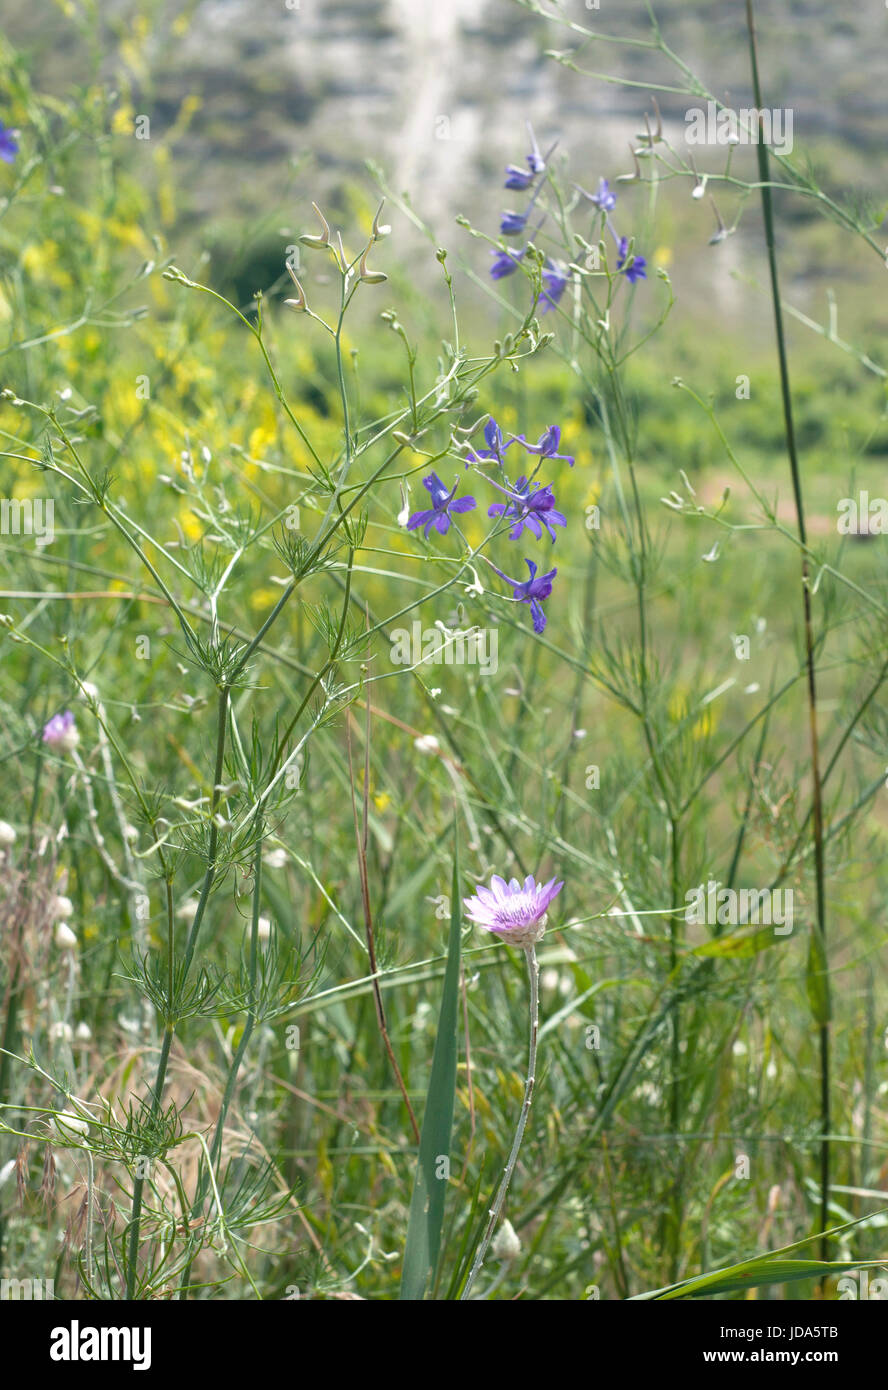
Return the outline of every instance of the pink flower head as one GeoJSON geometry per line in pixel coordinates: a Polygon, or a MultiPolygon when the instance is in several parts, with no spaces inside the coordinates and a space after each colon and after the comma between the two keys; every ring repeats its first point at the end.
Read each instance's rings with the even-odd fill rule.
{"type": "Polygon", "coordinates": [[[545,884],[537,884],[532,874],[526,877],[523,887],[518,879],[513,878],[508,884],[499,876],[493,875],[489,889],[478,884],[475,896],[464,900],[467,916],[474,922],[499,936],[508,943],[526,948],[536,943],[544,934],[548,907],[563,887],[563,882],[556,882],[554,878],[545,884]]]}
{"type": "Polygon", "coordinates": [[[77,730],[73,713],[69,709],[53,716],[43,728],[42,739],[47,745],[69,751],[76,747],[79,741],[79,734],[77,730]]]}

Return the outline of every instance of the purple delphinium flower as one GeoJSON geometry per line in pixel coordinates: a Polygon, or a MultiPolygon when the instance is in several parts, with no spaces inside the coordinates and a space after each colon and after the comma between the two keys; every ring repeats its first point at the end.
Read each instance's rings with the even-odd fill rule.
{"type": "Polygon", "coordinates": [[[518,190],[526,190],[536,176],[544,171],[546,167],[545,160],[539,150],[532,128],[529,123],[527,127],[531,143],[531,152],[526,156],[527,170],[515,165],[508,165],[506,169],[507,178],[504,186],[509,189],[518,190]]]}
{"type": "Polygon", "coordinates": [[[9,164],[13,163],[16,155],[19,149],[18,143],[10,129],[6,127],[0,121],[0,159],[9,164]]]}
{"type": "Polygon", "coordinates": [[[42,732],[42,741],[52,747],[57,747],[65,751],[69,751],[76,747],[79,741],[79,735],[77,730],[73,713],[69,709],[63,712],[55,714],[45,725],[42,732]]]}
{"type": "Polygon", "coordinates": [[[536,445],[528,444],[522,435],[521,440],[523,446],[528,452],[547,458],[560,459],[568,462],[569,466],[573,468],[575,460],[574,456],[562,455],[557,452],[560,443],[561,431],[560,427],[554,425],[548,427],[540,437],[536,445]]]}
{"type": "Polygon", "coordinates": [[[475,896],[462,900],[469,920],[497,935],[505,942],[526,949],[538,942],[544,935],[547,909],[563,887],[563,881],[557,883],[554,878],[545,884],[538,884],[533,875],[527,875],[523,885],[514,877],[508,884],[501,876],[493,875],[489,888],[477,884],[475,896]]]}
{"type": "Polygon", "coordinates": [[[513,438],[508,443],[504,443],[503,432],[494,418],[490,416],[484,428],[484,437],[488,447],[483,449],[468,452],[466,456],[466,468],[471,463],[479,463],[485,460],[494,460],[504,467],[504,451],[517,441],[513,438]]]}
{"type": "Polygon", "coordinates": [[[601,178],[599,182],[598,193],[593,195],[586,193],[585,190],[580,190],[588,200],[602,211],[609,213],[616,207],[617,199],[616,195],[610,188],[608,180],[601,178]]]}
{"type": "Polygon", "coordinates": [[[547,620],[541,606],[542,601],[550,596],[552,589],[552,581],[557,573],[557,568],[544,575],[537,576],[537,565],[525,557],[525,562],[530,570],[530,580],[520,581],[512,579],[494,566],[495,572],[513,587],[513,599],[530,604],[534,630],[539,635],[545,628],[547,620]]]}
{"type": "Polygon", "coordinates": [[[502,215],[500,226],[500,233],[505,236],[513,236],[522,234],[525,228],[530,209],[522,213],[511,211],[505,211],[502,215]]]}
{"type": "Polygon", "coordinates": [[[426,539],[433,524],[436,530],[442,535],[448,532],[451,522],[451,513],[462,513],[475,508],[476,504],[475,497],[468,496],[454,501],[458,480],[450,492],[434,471],[423,480],[423,485],[430,493],[433,505],[430,509],[418,511],[408,518],[407,530],[415,530],[422,525],[426,539]]]}
{"type": "Polygon", "coordinates": [[[536,141],[532,126],[528,123],[527,128],[531,144],[531,151],[526,157],[526,161],[531,171],[535,176],[545,171],[546,165],[545,159],[541,154],[536,141]]]}
{"type": "Polygon", "coordinates": [[[515,272],[525,253],[526,247],[521,252],[496,250],[492,252],[494,259],[490,269],[491,277],[496,280],[507,277],[515,272]]]}
{"type": "Polygon", "coordinates": [[[562,266],[552,260],[548,260],[542,275],[544,290],[541,296],[542,302],[541,313],[546,313],[557,306],[565,290],[571,279],[570,273],[562,266]]]}
{"type": "Polygon", "coordinates": [[[555,500],[551,485],[529,484],[527,478],[522,476],[513,487],[502,487],[491,479],[487,480],[511,499],[509,503],[494,503],[488,509],[488,516],[501,516],[505,519],[516,518],[516,523],[509,533],[510,539],[517,540],[526,526],[539,540],[542,536],[542,527],[545,527],[553,543],[556,538],[553,526],[558,525],[566,527],[566,519],[562,513],[555,509],[555,500]]]}
{"type": "Polygon", "coordinates": [[[504,187],[511,190],[525,191],[532,183],[535,175],[514,165],[508,165],[506,168],[507,178],[504,184],[504,187]]]}
{"type": "MultiPolygon", "coordinates": [[[[634,283],[640,279],[646,279],[646,258],[634,254],[631,264],[625,270],[625,274],[630,283],[634,283]]],[[[620,237],[618,245],[617,271],[623,271],[627,260],[629,242],[627,237],[620,237]]]]}

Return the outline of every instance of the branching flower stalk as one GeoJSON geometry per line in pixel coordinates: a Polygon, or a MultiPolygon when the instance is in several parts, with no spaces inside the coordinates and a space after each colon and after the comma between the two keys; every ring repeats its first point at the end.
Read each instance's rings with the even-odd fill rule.
{"type": "MultiPolygon", "coordinates": [[[[624,379],[624,363],[664,323],[672,304],[672,289],[654,327],[633,343],[628,343],[629,310],[621,327],[614,313],[620,295],[647,279],[647,260],[635,250],[635,239],[617,233],[612,220],[623,197],[602,177],[594,195],[575,185],[570,207],[557,177],[545,164],[528,155],[529,175],[510,165],[506,187],[528,188],[538,178],[528,211],[545,186],[549,194],[542,217],[554,223],[553,241],[561,246],[545,262],[539,301],[540,313],[554,312],[569,324],[573,341],[569,351],[555,344],[555,350],[580,378],[596,405],[625,537],[638,626],[638,650],[633,674],[632,711],[639,723],[665,830],[664,858],[674,910],[669,922],[669,977],[675,979],[683,948],[681,863],[685,836],[680,791],[668,763],[657,716],[657,654],[651,639],[650,599],[658,561],[645,513],[637,464],[637,451],[631,404],[624,379]],[[573,229],[576,194],[584,210],[595,209],[589,241],[573,229]],[[609,265],[602,262],[598,250],[612,238],[617,247],[609,265]],[[577,245],[588,253],[585,264],[576,264],[577,245]],[[598,368],[584,366],[583,345],[598,368]],[[623,464],[628,474],[628,489],[623,487],[623,464]],[[571,284],[577,292],[564,299],[571,284]]],[[[670,1009],[669,1133],[678,1135],[684,1100],[681,1084],[684,1021],[677,992],[670,1009]]],[[[670,1251],[671,1276],[677,1278],[684,1188],[684,1157],[680,1145],[663,1240],[670,1251]]],[[[525,230],[527,214],[506,214],[499,230],[506,237],[525,230]]],[[[495,279],[514,271],[516,262],[507,255],[490,272],[495,279]]],[[[649,178],[651,213],[656,201],[657,179],[649,178]]],[[[648,126],[651,145],[655,137],[648,126]]]]}
{"type": "MultiPolygon", "coordinates": [[[[249,1000],[246,1020],[230,1066],[212,1141],[206,1156],[206,1166],[201,1165],[194,1200],[191,1206],[191,1220],[197,1217],[211,1181],[214,1186],[213,1169],[220,1161],[225,1123],[234,1096],[239,1073],[257,1022],[258,1008],[258,977],[260,944],[259,929],[262,877],[263,824],[260,817],[256,826],[248,967],[249,977],[249,1000]]],[[[183,1298],[187,1295],[192,1263],[190,1259],[183,1272],[181,1287],[183,1298]]],[[[221,1206],[217,1204],[217,1216],[222,1216],[221,1206]]]]}
{"type": "MultiPolygon", "coordinates": [[[[201,924],[216,874],[217,865],[218,829],[216,818],[224,769],[224,758],[230,694],[230,688],[226,683],[219,691],[217,738],[212,796],[210,812],[210,829],[206,869],[200,898],[186,943],[180,984],[184,987],[193,957],[201,924]]],[[[126,1275],[126,1298],[133,1299],[135,1290],[141,1215],[145,1178],[138,1176],[134,1179],[133,1198],[130,1221],[126,1275]]],[[[172,989],[168,1000],[169,1014],[166,1020],[152,1095],[152,1111],[155,1116],[159,1112],[176,1024],[172,989]]]]}

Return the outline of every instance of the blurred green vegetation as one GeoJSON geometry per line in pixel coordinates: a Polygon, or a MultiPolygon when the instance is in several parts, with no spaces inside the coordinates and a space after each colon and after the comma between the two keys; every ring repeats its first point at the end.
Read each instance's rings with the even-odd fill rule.
{"type": "MultiPolygon", "coordinates": [[[[556,421],[577,467],[557,475],[557,501],[568,516],[544,640],[494,594],[452,596],[500,635],[497,676],[450,668],[389,680],[385,635],[342,666],[341,679],[368,685],[312,738],[301,790],[274,825],[261,901],[283,945],[323,941],[318,981],[292,1013],[261,1028],[243,1074],[223,1153],[235,1164],[270,1155],[277,1190],[296,1189],[292,1203],[240,1250],[250,1279],[207,1246],[197,1273],[221,1297],[284,1297],[294,1286],[321,1298],[350,1287],[365,1297],[394,1298],[413,1175],[412,1139],[376,1025],[363,933],[351,800],[368,756],[369,871],[389,1033],[415,1107],[422,1110],[443,974],[453,815],[457,815],[467,889],[484,870],[557,873],[567,884],[542,952],[543,1033],[536,1105],[507,1211],[524,1244],[507,1289],[537,1298],[621,1297],[806,1235],[812,1228],[818,1058],[804,990],[810,863],[794,851],[810,806],[796,548],[767,521],[732,469],[716,433],[675,377],[712,402],[735,453],[791,533],[793,522],[763,262],[751,210],[728,248],[743,247],[735,314],[693,282],[707,241],[696,203],[666,182],[648,230],[651,263],[668,268],[678,299],[672,317],[627,369],[640,488],[656,559],[648,593],[655,612],[652,704],[670,775],[688,795],[682,875],[689,888],[725,870],[743,826],[741,883],[766,884],[786,863],[801,929],[778,948],[692,975],[680,1085],[687,1100],[681,1143],[668,1129],[669,1069],[662,1009],[671,890],[661,804],[637,721],[606,684],[624,662],[628,688],[637,615],[596,396],[569,363],[576,346],[552,314],[556,342],[513,373],[501,366],[460,422],[493,414],[506,430],[535,437],[556,421]],[[710,516],[674,515],[659,500],[681,485],[682,469],[710,516]],[[734,635],[750,634],[752,660],[736,661],[734,635]],[[729,532],[711,519],[728,485],[729,532]],[[738,1153],[752,1159],[752,1181],[734,1180],[738,1153]],[[600,532],[581,524],[592,505],[601,506],[600,532]],[[302,1029],[297,1051],[285,1041],[290,1018],[302,1029]],[[600,1051],[586,1046],[587,1026],[601,1028],[600,1051]],[[434,735],[445,757],[415,746],[434,735]],[[766,721],[761,705],[786,683],[766,721]],[[683,1225],[670,1231],[678,1191],[683,1225]]],[[[316,324],[285,310],[287,250],[312,223],[312,161],[282,169],[279,201],[204,222],[191,209],[177,154],[198,105],[185,97],[150,141],[136,142],[125,83],[32,90],[27,55],[0,48],[1,120],[22,131],[19,160],[0,169],[0,384],[24,400],[80,412],[78,447],[93,477],[111,476],[111,497],[146,528],[146,556],[198,574],[221,566],[215,523],[264,525],[294,504],[319,522],[313,462],[271,387],[254,339],[217,301],[161,278],[169,259],[247,312],[262,290],[268,349],[291,410],[329,465],[342,453],[342,418],[335,352],[316,324]]],[[[151,1084],[154,1043],[120,964],[139,938],[130,903],[100,852],[122,846],[109,796],[93,816],[65,758],[40,758],[39,727],[58,708],[75,708],[97,793],[107,775],[65,660],[95,684],[139,776],[169,799],[206,795],[212,781],[212,682],[191,663],[159,591],[106,520],[41,465],[42,431],[33,412],[0,401],[3,496],[54,498],[56,542],[43,549],[0,536],[2,608],[49,658],[2,638],[3,817],[20,835],[5,864],[0,918],[27,936],[16,1051],[120,1109],[151,1084]],[[58,946],[43,908],[51,890],[71,897],[77,961],[58,946]],[[18,860],[31,825],[44,852],[18,860]],[[59,1023],[90,1030],[74,1048],[59,1023]],[[147,633],[151,659],[132,655],[147,633]]],[[[814,549],[865,593],[886,601],[883,541],[845,542],[835,531],[836,502],[852,488],[882,489],[886,378],[861,364],[861,354],[881,365],[881,262],[783,197],[779,209],[787,301],[824,326],[835,287],[844,349],[791,322],[794,401],[814,549]]],[[[884,806],[876,796],[846,829],[841,816],[882,769],[888,748],[880,686],[831,786],[829,864],[836,1022],[836,1222],[863,1215],[885,1182],[884,806]]],[[[453,1186],[448,1198],[443,1268],[451,1270],[469,1216],[495,1181],[521,1099],[526,1005],[520,963],[471,934],[463,941],[470,1056],[460,1049],[453,1186]]],[[[398,208],[386,208],[393,235],[373,251],[389,282],[369,287],[346,331],[347,388],[361,429],[404,408],[405,346],[378,316],[393,307],[417,350],[422,389],[431,389],[450,324],[446,286],[431,244],[398,208]]],[[[357,564],[354,621],[386,622],[442,579],[441,556],[396,525],[405,484],[416,507],[430,453],[446,450],[449,421],[377,486],[357,564]]],[[[277,715],[285,724],[329,651],[312,606],[343,602],[335,574],[319,574],[259,654],[235,710],[268,734],[277,715]]],[[[879,674],[885,637],[853,590],[823,582],[818,613],[825,741],[834,751],[879,674]]],[[[27,1150],[22,1204],[4,1194],[4,1273],[32,1260],[78,1297],[77,1246],[63,1203],[41,1210],[41,1143],[27,1150]]],[[[233,1006],[189,1023],[175,1047],[170,1093],[194,1129],[210,1132],[244,1013],[233,1006]]],[[[469,357],[484,359],[515,318],[478,291],[487,249],[450,224],[445,241],[469,357]]],[[[282,561],[267,533],[248,549],[224,591],[224,627],[253,634],[281,596],[282,561]]],[[[249,881],[238,865],[213,897],[200,960],[227,970],[243,950],[249,881]]],[[[353,252],[368,235],[379,197],[369,173],[341,170],[323,209],[353,252]]],[[[20,1121],[19,1106],[54,1107],[59,1091],[17,1063],[4,1078],[20,1121]]],[[[335,290],[320,258],[299,265],[312,309],[323,313],[335,290]]],[[[55,1144],[60,1197],[84,1191],[83,1154],[55,1144]]],[[[125,1224],[113,1164],[99,1165],[100,1205],[115,1236],[125,1224]]],[[[250,171],[239,130],[218,117],[203,134],[250,171]]],[[[833,140],[818,148],[826,185],[846,185],[848,150],[833,140]]],[[[182,852],[175,893],[181,909],[201,883],[200,855],[182,852]]],[[[151,879],[146,945],[159,958],[165,944],[159,884],[151,879]]],[[[835,1250],[876,1258],[882,1252],[882,1217],[835,1250]]],[[[196,623],[209,620],[199,586],[175,575],[196,623]]],[[[652,273],[639,316],[652,326],[665,289],[652,273]]],[[[465,534],[478,544],[488,500],[481,485],[465,534]]],[[[197,1147],[175,1149],[185,1187],[194,1181],[197,1147]]],[[[445,616],[434,600],[411,612],[427,625],[445,616]]],[[[116,768],[128,821],[139,816],[116,768]]],[[[452,454],[438,468],[451,483],[460,468],[452,454]]],[[[2,1162],[20,1150],[5,1134],[2,1162]]]]}

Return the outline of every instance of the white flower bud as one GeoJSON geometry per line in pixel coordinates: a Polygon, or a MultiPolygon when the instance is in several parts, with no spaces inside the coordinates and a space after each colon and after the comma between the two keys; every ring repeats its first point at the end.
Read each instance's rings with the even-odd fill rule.
{"type": "Polygon", "coordinates": [[[381,225],[379,221],[384,204],[384,199],[379,206],[373,220],[372,231],[374,239],[380,239],[387,236],[391,233],[391,226],[387,224],[381,225]]]}
{"type": "Polygon", "coordinates": [[[322,230],[320,235],[305,234],[299,237],[299,241],[304,245],[312,249],[325,249],[331,245],[330,238],[330,228],[323,214],[317,204],[313,202],[312,206],[321,225],[322,230]]]}
{"type": "Polygon", "coordinates": [[[73,1135],[87,1135],[89,1128],[89,1122],[68,1109],[62,1112],[56,1112],[54,1116],[56,1125],[62,1135],[69,1138],[73,1135]]]}
{"type": "Polygon", "coordinates": [[[504,1220],[492,1242],[491,1250],[494,1257],[505,1261],[512,1261],[520,1255],[521,1249],[521,1242],[509,1220],[504,1220]]]}
{"type": "Polygon", "coordinates": [[[372,241],[365,249],[360,261],[359,270],[359,278],[362,282],[370,284],[376,284],[385,282],[389,277],[384,273],[379,271],[374,272],[368,269],[367,264],[367,259],[372,243],[372,241]]]}
{"type": "Polygon", "coordinates": [[[297,290],[297,299],[285,299],[284,304],[295,312],[303,312],[307,311],[307,302],[305,292],[291,265],[287,261],[286,268],[297,290]]]}
{"type": "Polygon", "coordinates": [[[56,927],[54,938],[57,946],[61,949],[67,951],[73,951],[77,949],[78,943],[77,937],[68,924],[62,921],[56,927]]]}
{"type": "Polygon", "coordinates": [[[424,735],[414,740],[414,746],[418,752],[430,754],[437,754],[440,750],[440,743],[436,736],[430,734],[424,735]]]}

